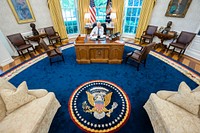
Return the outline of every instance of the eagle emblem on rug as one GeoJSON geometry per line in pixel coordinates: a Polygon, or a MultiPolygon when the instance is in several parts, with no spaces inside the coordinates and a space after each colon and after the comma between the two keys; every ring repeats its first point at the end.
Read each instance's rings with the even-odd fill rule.
{"type": "Polygon", "coordinates": [[[86,101],[85,100],[82,104],[82,107],[84,112],[93,114],[94,117],[99,120],[105,117],[105,115],[108,117],[110,117],[111,113],[117,108],[118,104],[115,102],[113,102],[112,107],[109,109],[107,109],[107,106],[110,104],[112,96],[112,92],[108,92],[110,91],[105,88],[101,87],[95,87],[90,90],[91,91],[86,91],[88,101],[91,106],[88,105],[86,101]],[[92,105],[92,109],[91,107],[92,105]]]}

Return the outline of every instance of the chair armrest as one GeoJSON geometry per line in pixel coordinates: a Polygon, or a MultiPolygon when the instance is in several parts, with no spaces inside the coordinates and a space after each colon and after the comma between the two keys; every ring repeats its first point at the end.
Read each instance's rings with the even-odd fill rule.
{"type": "Polygon", "coordinates": [[[59,48],[55,48],[54,51],[58,54],[62,54],[62,50],[59,48]]]}
{"type": "Polygon", "coordinates": [[[146,31],[143,31],[142,35],[145,35],[146,33],[146,31]]]}
{"type": "Polygon", "coordinates": [[[59,33],[57,32],[54,33],[59,36],[59,33]]]}
{"type": "Polygon", "coordinates": [[[24,39],[26,43],[27,42],[29,44],[31,44],[29,40],[28,39],[24,39]]]}
{"type": "Polygon", "coordinates": [[[48,93],[48,91],[44,89],[38,89],[34,90],[28,90],[28,94],[35,96],[35,97],[40,98],[46,96],[48,93]]]}
{"type": "Polygon", "coordinates": [[[129,54],[128,52],[126,56],[128,57],[133,56],[131,55],[135,52],[129,52],[129,54]]]}
{"type": "Polygon", "coordinates": [[[136,50],[135,49],[134,53],[141,56],[142,55],[141,52],[142,51],[136,50]]]}

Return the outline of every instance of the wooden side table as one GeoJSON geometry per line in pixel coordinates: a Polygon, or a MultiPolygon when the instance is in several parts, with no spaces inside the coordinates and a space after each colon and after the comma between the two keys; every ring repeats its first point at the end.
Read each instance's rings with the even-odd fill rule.
{"type": "Polygon", "coordinates": [[[28,40],[38,42],[39,45],[39,42],[40,38],[44,38],[48,35],[45,33],[41,33],[41,34],[33,36],[26,36],[25,38],[28,40]]]}
{"type": "Polygon", "coordinates": [[[161,47],[165,49],[166,47],[166,46],[163,42],[166,40],[170,40],[175,38],[175,33],[174,35],[168,34],[164,34],[159,32],[155,32],[157,33],[153,34],[159,38],[161,42],[157,44],[156,43],[156,47],[161,47]]]}

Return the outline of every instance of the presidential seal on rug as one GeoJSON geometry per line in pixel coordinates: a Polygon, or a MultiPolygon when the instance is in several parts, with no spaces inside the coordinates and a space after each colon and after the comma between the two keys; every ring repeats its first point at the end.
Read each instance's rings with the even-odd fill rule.
{"type": "Polygon", "coordinates": [[[130,110],[131,108],[129,99],[125,92],[118,86],[115,84],[108,81],[100,80],[95,80],[93,81],[87,82],[78,87],[73,93],[69,101],[69,111],[71,118],[76,125],[83,130],[87,132],[112,132],[116,131],[122,127],[128,119],[130,114],[130,110]]]}

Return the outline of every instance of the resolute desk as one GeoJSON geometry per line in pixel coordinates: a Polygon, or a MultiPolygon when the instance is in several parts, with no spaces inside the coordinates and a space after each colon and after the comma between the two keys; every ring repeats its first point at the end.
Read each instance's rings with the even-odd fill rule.
{"type": "Polygon", "coordinates": [[[99,63],[119,64],[121,64],[124,50],[124,43],[119,41],[112,41],[108,39],[107,39],[103,41],[94,41],[90,40],[88,36],[83,37],[79,36],[76,39],[75,43],[76,57],[76,61],[80,64],[99,63]]]}

